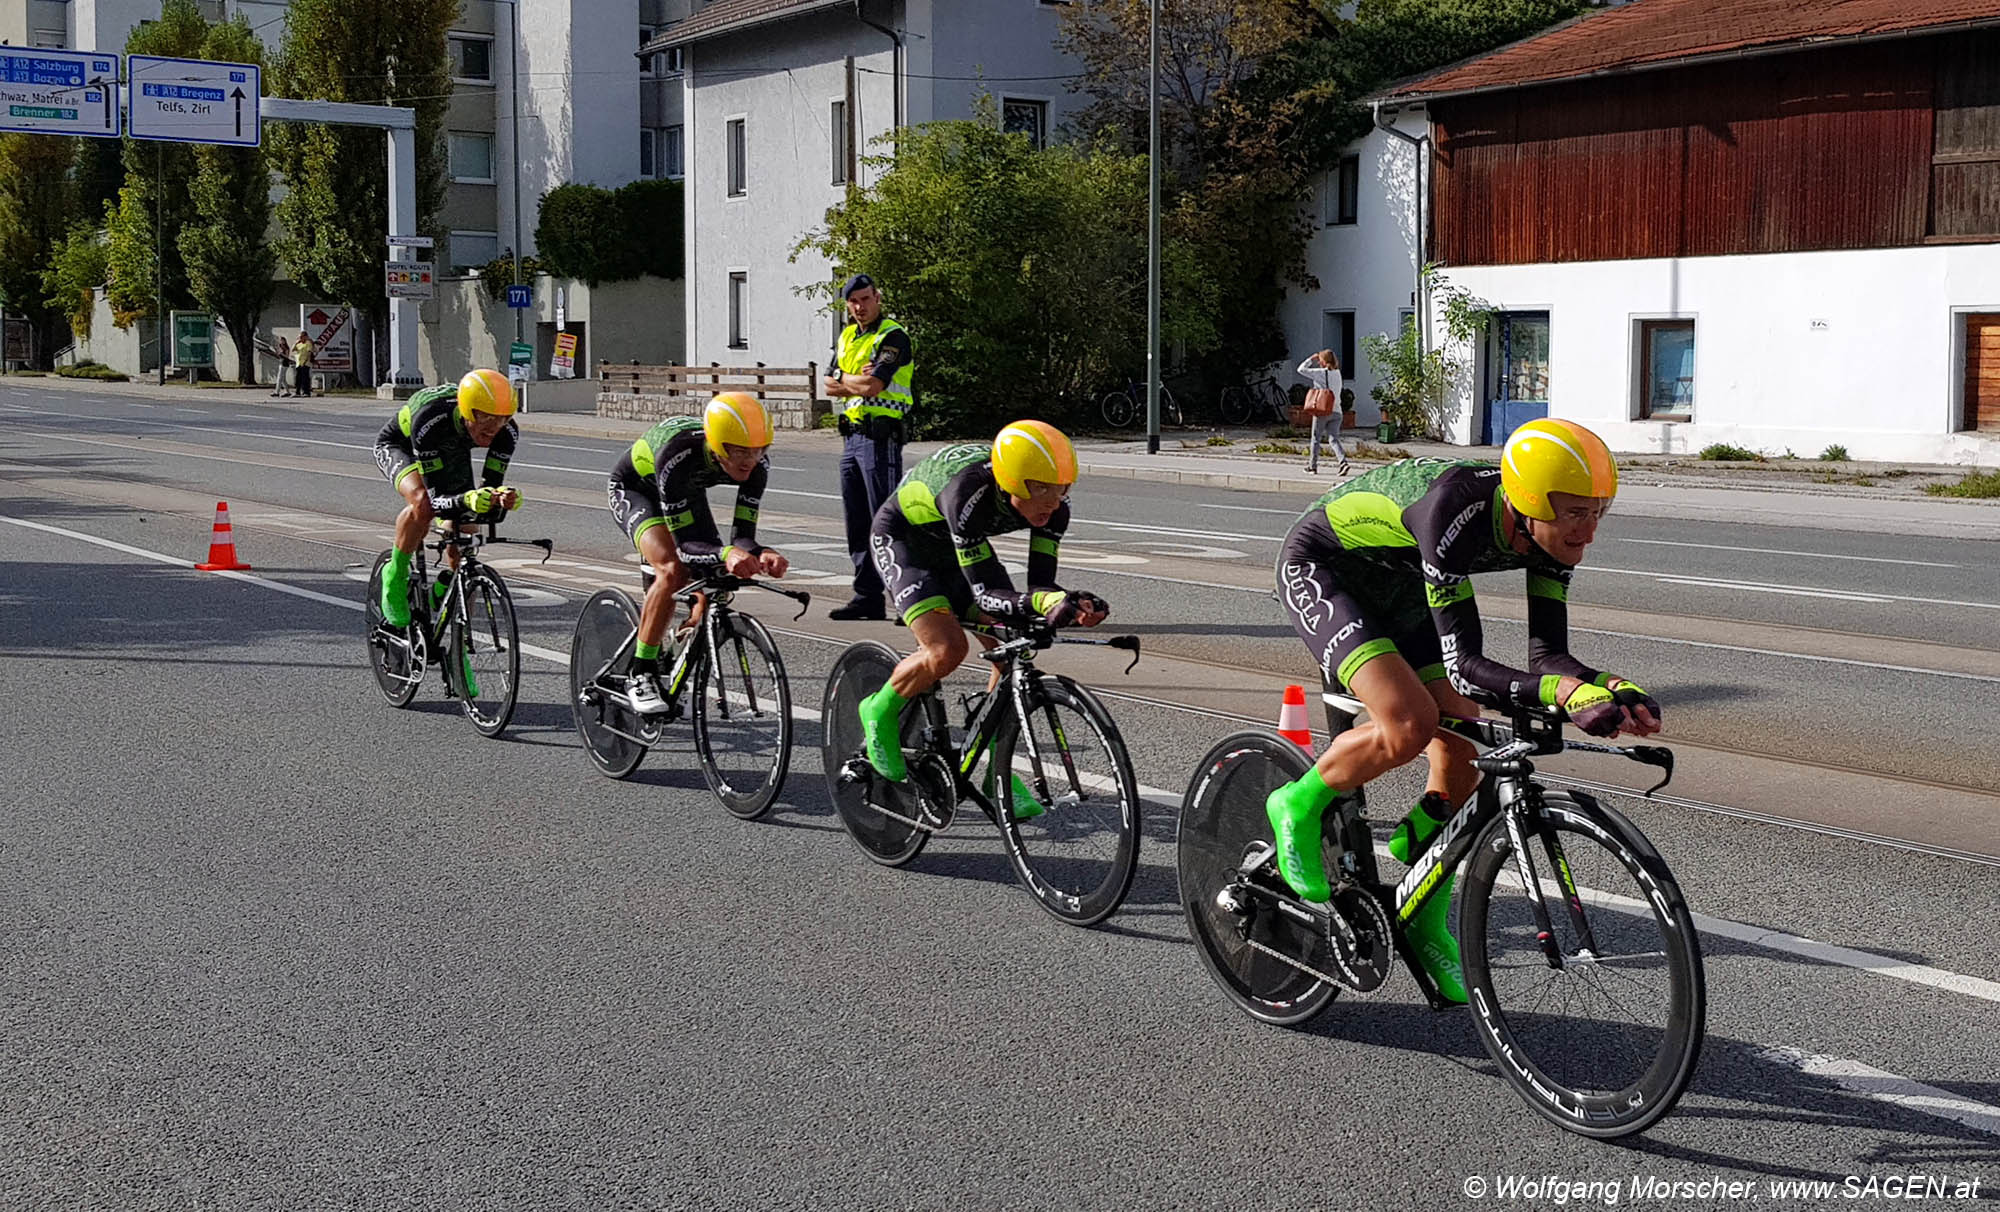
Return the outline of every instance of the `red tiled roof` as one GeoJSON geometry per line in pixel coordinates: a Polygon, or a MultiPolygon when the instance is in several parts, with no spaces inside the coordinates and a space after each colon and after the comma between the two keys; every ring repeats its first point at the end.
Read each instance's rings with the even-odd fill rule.
{"type": "Polygon", "coordinates": [[[715,0],[690,16],[667,27],[643,48],[641,53],[694,42],[704,38],[751,27],[820,9],[852,5],[854,0],[715,0]]]}
{"type": "Polygon", "coordinates": [[[1770,51],[1833,41],[1859,40],[1944,28],[2000,24],[2000,0],[1640,0],[1591,14],[1469,60],[1381,89],[1381,99],[1419,100],[1633,70],[1750,49],[1770,51]]]}

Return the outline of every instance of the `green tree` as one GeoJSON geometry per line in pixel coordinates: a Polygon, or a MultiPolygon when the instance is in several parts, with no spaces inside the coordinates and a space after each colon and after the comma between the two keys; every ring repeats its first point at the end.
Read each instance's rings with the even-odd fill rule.
{"type": "MultiPolygon", "coordinates": [[[[417,229],[431,232],[444,192],[443,120],[452,88],[446,34],[457,19],[459,0],[292,0],[279,58],[272,73],[274,94],[287,97],[407,106],[416,112],[417,229]]],[[[378,331],[386,323],[383,272],[387,224],[386,141],[381,130],[287,123],[270,138],[272,159],[289,190],[277,208],[283,231],[277,252],[294,279],[326,299],[344,301],[360,309],[378,331]]]]}
{"type": "MultiPolygon", "coordinates": [[[[255,383],[255,325],[274,292],[275,257],[267,241],[272,212],[270,172],[262,149],[203,145],[195,148],[196,173],[190,191],[194,220],[180,229],[175,245],[186,267],[190,291],[202,308],[219,317],[237,350],[240,382],[255,383]]],[[[263,48],[241,15],[233,21],[211,27],[200,51],[203,59],[263,65],[263,48]]]]}
{"type": "MultiPolygon", "coordinates": [[[[168,310],[191,307],[196,302],[189,288],[187,270],[174,236],[195,219],[190,187],[195,171],[195,148],[191,145],[126,139],[123,148],[124,179],[115,208],[107,211],[111,279],[108,290],[115,320],[122,328],[153,314],[161,295],[168,310]]],[[[137,26],[127,38],[126,53],[198,59],[210,27],[193,0],[163,0],[160,19],[137,26]]]]}
{"type": "Polygon", "coordinates": [[[36,358],[45,369],[61,338],[62,312],[48,305],[40,276],[72,215],[70,163],[73,152],[68,140],[40,135],[0,134],[0,295],[4,295],[7,310],[26,315],[34,329],[36,358]]]}
{"type": "Polygon", "coordinates": [[[543,268],[555,276],[580,280],[594,286],[601,282],[627,280],[646,274],[677,280],[684,274],[684,201],[681,181],[640,179],[612,191],[588,184],[564,184],[544,194],[539,204],[535,239],[543,268]]]}
{"type": "Polygon", "coordinates": [[[88,338],[92,333],[95,290],[106,283],[108,264],[104,240],[94,225],[86,221],[76,224],[54,248],[41,278],[46,305],[64,316],[73,335],[79,339],[88,338]]]}
{"type": "MultiPolygon", "coordinates": [[[[1143,357],[1145,261],[1145,161],[1105,145],[1065,143],[1036,150],[1023,135],[999,132],[988,102],[986,114],[973,120],[931,123],[900,134],[894,155],[870,160],[886,170],[869,189],[854,188],[793,254],[816,253],[833,263],[835,278],[863,268],[881,284],[890,313],[912,330],[918,354],[919,427],[929,433],[988,434],[1006,420],[1026,415],[1062,421],[1089,403],[1091,391],[1134,368],[1143,357]]],[[[1166,338],[1202,348],[1217,340],[1208,300],[1216,286],[1212,270],[1177,237],[1167,242],[1166,338]]],[[[834,305],[831,282],[807,290],[834,305]]]]}

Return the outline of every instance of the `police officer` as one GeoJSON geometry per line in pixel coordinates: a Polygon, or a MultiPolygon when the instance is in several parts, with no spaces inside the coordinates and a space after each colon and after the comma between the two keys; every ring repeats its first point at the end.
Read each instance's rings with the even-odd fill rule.
{"type": "Polygon", "coordinates": [[[844,440],[840,476],[848,545],[855,570],[852,600],[828,613],[835,620],[879,620],[886,617],[883,585],[869,553],[871,524],[876,511],[894,492],[901,475],[906,413],[912,403],[913,350],[908,331],[883,315],[880,294],[871,277],[860,273],[846,280],[840,292],[851,321],[842,332],[823,386],[829,396],[842,401],[839,428],[844,440]]]}

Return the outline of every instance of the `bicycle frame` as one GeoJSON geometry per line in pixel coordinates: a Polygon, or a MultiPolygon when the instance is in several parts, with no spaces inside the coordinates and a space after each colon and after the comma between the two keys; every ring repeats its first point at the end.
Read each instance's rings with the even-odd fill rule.
{"type": "Polygon", "coordinates": [[[498,536],[496,524],[485,523],[485,533],[441,524],[441,534],[415,552],[413,585],[418,591],[412,604],[409,639],[386,627],[380,637],[384,642],[402,646],[411,657],[411,672],[401,680],[420,684],[424,667],[434,659],[438,660],[448,694],[463,697],[463,672],[457,661],[444,660],[440,655],[447,646],[452,619],[463,616],[465,574],[483,571],[486,567],[478,557],[478,550],[489,543],[520,543],[543,549],[545,562],[553,553],[553,540],[514,540],[498,536]],[[431,577],[424,555],[425,547],[436,552],[440,560],[448,564],[447,551],[458,553],[457,567],[449,569],[448,592],[432,618],[431,577]]]}
{"type": "MultiPolygon", "coordinates": [[[[693,609],[698,598],[708,599],[698,629],[677,655],[664,687],[670,709],[664,718],[641,728],[653,734],[650,738],[625,734],[606,724],[607,729],[628,740],[647,745],[658,743],[660,724],[679,718],[682,693],[687,686],[697,658],[721,651],[723,622],[734,613],[730,604],[736,592],[746,588],[757,588],[784,596],[801,603],[800,618],[809,606],[810,593],[789,591],[755,581],[723,575],[691,584],[675,592],[675,598],[693,609]]],[[[629,672],[637,635],[636,626],[628,631],[616,654],[601,665],[593,674],[590,682],[608,692],[612,689],[604,680],[609,676],[623,676],[629,672]]],[[[650,568],[641,568],[642,586],[649,590],[655,577],[650,568]]]]}
{"type": "MultiPolygon", "coordinates": [[[[1407,923],[1425,909],[1446,875],[1458,869],[1494,819],[1504,820],[1513,852],[1517,875],[1531,895],[1543,952],[1551,968],[1563,968],[1563,958],[1555,939],[1540,870],[1526,836],[1529,810],[1541,806],[1541,793],[1530,758],[1576,750],[1621,754],[1665,770],[1665,778],[1645,793],[1649,796],[1672,779],[1672,751],[1652,746],[1619,747],[1567,740],[1562,734],[1563,716],[1557,708],[1536,712],[1516,709],[1514,721],[1444,718],[1439,727],[1469,741],[1483,751],[1472,764],[1486,775],[1472,797],[1443,825],[1392,891],[1388,904],[1398,923],[1407,923]]],[[[1341,868],[1359,882],[1381,889],[1370,830],[1364,817],[1365,787],[1340,801],[1339,834],[1341,868]]],[[[1587,949],[1597,948],[1559,839],[1546,831],[1540,836],[1548,851],[1571,924],[1587,949]]],[[[1326,691],[1322,696],[1330,731],[1335,736],[1353,726],[1354,718],[1366,708],[1358,699],[1326,691]]],[[[1427,971],[1411,953],[1400,929],[1393,941],[1433,1005],[1444,1005],[1427,971]]]]}

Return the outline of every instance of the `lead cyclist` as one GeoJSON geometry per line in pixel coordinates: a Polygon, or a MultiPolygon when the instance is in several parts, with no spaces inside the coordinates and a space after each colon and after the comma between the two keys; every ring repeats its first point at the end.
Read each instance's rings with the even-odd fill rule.
{"type": "MultiPolygon", "coordinates": [[[[1287,616],[1320,665],[1326,688],[1348,690],[1368,707],[1368,721],[1340,734],[1303,777],[1271,793],[1266,804],[1282,877],[1303,900],[1325,903],[1331,896],[1320,847],[1322,815],[1336,799],[1424,753],[1430,765],[1426,793],[1394,829],[1389,848],[1398,861],[1412,862],[1478,786],[1470,742],[1438,730],[1441,717],[1476,718],[1480,709],[1465,695],[1476,688],[1510,704],[1561,707],[1577,727],[1594,736],[1649,735],[1660,729],[1660,707],[1638,683],[1587,667],[1568,652],[1567,589],[1617,491],[1617,466],[1601,438],[1574,422],[1542,418],[1519,427],[1506,442],[1500,464],[1415,458],[1377,468],[1322,495],[1293,526],[1280,554],[1281,596],[1287,616]],[[1486,657],[1471,575],[1513,569],[1527,571],[1529,668],[1521,671],[1486,657]]],[[[1406,929],[1414,949],[1447,1000],[1466,1001],[1457,942],[1449,932],[1450,877],[1406,929]]]]}

